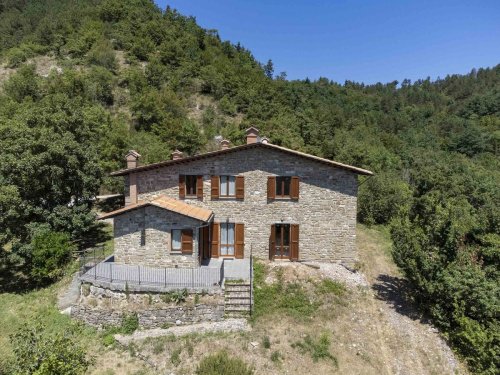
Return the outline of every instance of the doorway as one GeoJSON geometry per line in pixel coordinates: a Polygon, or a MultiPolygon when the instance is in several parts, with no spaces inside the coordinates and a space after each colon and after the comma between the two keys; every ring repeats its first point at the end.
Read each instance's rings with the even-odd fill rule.
{"type": "Polygon", "coordinates": [[[290,259],[290,224],[274,224],[274,240],[275,238],[274,245],[274,259],[290,259]]]}

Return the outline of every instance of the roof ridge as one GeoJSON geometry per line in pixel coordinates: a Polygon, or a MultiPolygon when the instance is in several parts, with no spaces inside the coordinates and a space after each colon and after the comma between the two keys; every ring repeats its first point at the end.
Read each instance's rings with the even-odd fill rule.
{"type": "Polygon", "coordinates": [[[164,167],[176,164],[185,163],[205,158],[239,151],[257,147],[263,147],[277,150],[289,153],[333,166],[334,167],[345,169],[361,175],[374,175],[374,173],[368,170],[335,161],[310,154],[269,143],[252,143],[231,147],[231,148],[212,151],[179,159],[164,161],[127,169],[122,169],[111,173],[110,176],[119,176],[126,175],[135,171],[141,171],[164,167]]]}

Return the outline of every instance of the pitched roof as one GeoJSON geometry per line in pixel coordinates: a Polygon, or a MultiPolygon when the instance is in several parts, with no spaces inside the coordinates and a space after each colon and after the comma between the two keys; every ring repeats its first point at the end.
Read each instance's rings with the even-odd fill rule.
{"type": "Polygon", "coordinates": [[[174,160],[170,160],[126,169],[122,169],[111,173],[110,176],[122,176],[134,172],[144,171],[177,164],[186,163],[196,160],[222,155],[244,150],[258,147],[272,149],[291,154],[338,168],[345,169],[357,174],[371,176],[374,172],[360,168],[337,162],[305,153],[268,143],[254,143],[250,144],[246,144],[225,149],[210,152],[174,160]]]}
{"type": "Polygon", "coordinates": [[[207,222],[212,218],[213,211],[185,203],[176,199],[171,198],[164,195],[162,195],[150,201],[140,201],[136,204],[132,204],[122,208],[99,216],[98,219],[104,219],[116,216],[128,211],[147,206],[149,205],[158,207],[170,211],[186,216],[202,221],[207,222]]]}

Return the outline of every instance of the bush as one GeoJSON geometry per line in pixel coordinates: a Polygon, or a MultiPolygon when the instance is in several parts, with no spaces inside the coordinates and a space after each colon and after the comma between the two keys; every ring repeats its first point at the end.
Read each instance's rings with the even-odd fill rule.
{"type": "Polygon", "coordinates": [[[139,325],[138,318],[137,314],[131,314],[129,315],[125,315],[122,320],[121,331],[122,333],[127,334],[131,334],[139,328],[139,325]]]}
{"type": "Polygon", "coordinates": [[[109,70],[115,70],[117,66],[116,58],[115,53],[111,44],[108,40],[103,39],[96,42],[90,50],[87,55],[87,59],[90,64],[101,66],[109,70]]]}
{"type": "Polygon", "coordinates": [[[228,353],[224,351],[207,356],[200,361],[195,373],[198,375],[250,375],[254,374],[254,369],[245,363],[245,362],[238,358],[233,358],[229,357],[228,353]]]}
{"type": "Polygon", "coordinates": [[[32,263],[31,274],[35,281],[42,283],[52,281],[60,277],[63,273],[63,268],[68,262],[75,247],[71,242],[68,234],[61,232],[55,232],[48,230],[44,230],[34,235],[31,242],[32,254],[32,263]]]}
{"type": "Polygon", "coordinates": [[[323,359],[328,359],[332,361],[337,366],[337,359],[329,352],[330,344],[330,340],[327,334],[325,333],[320,336],[319,340],[315,340],[309,335],[306,336],[303,341],[300,341],[292,344],[292,348],[296,348],[303,353],[308,353],[312,358],[314,362],[318,362],[318,360],[323,359]]]}
{"type": "Polygon", "coordinates": [[[18,375],[29,375],[33,374],[42,375],[75,375],[84,374],[92,362],[92,359],[87,359],[85,351],[76,341],[74,332],[53,335],[49,336],[46,332],[46,328],[40,322],[36,321],[35,323],[22,328],[15,334],[11,336],[11,340],[15,357],[15,361],[11,373],[18,375]]]}

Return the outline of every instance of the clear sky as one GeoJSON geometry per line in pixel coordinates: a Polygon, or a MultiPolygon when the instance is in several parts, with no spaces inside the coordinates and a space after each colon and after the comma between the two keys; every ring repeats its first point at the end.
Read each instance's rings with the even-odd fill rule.
{"type": "Polygon", "coordinates": [[[405,78],[416,79],[429,76],[433,79],[455,73],[466,73],[473,68],[493,66],[500,62],[500,0],[468,1],[455,0],[413,1],[359,0],[331,1],[309,0],[154,0],[163,10],[167,4],[185,15],[193,15],[204,29],[217,29],[222,40],[229,40],[233,43],[239,42],[253,53],[257,60],[263,63],[272,58],[276,74],[285,70],[289,79],[297,79],[325,77],[341,83],[347,80],[367,83],[401,81],[405,78]]]}

